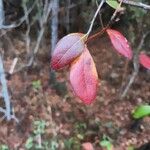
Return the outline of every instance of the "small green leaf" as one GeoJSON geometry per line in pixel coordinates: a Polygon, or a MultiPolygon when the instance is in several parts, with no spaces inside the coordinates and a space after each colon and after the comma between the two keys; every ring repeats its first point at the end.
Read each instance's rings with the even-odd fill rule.
{"type": "Polygon", "coordinates": [[[85,139],[84,138],[84,135],[80,134],[77,134],[77,138],[81,140],[85,139]]]}
{"type": "Polygon", "coordinates": [[[32,148],[33,146],[33,137],[29,137],[26,142],[25,144],[25,148],[28,150],[32,148]]]}
{"type": "Polygon", "coordinates": [[[134,147],[132,146],[130,146],[126,149],[129,150],[134,150],[134,147]]]}
{"type": "Polygon", "coordinates": [[[72,138],[65,140],[64,143],[66,149],[68,150],[72,149],[73,143],[74,143],[74,139],[72,138]]]}
{"type": "Polygon", "coordinates": [[[110,141],[103,139],[105,140],[100,141],[100,145],[103,147],[107,148],[107,150],[112,150],[113,145],[112,144],[110,141]]]}
{"type": "Polygon", "coordinates": [[[106,3],[111,7],[115,9],[117,9],[119,5],[118,1],[116,0],[106,0],[106,3]]]}
{"type": "Polygon", "coordinates": [[[58,145],[57,141],[51,141],[51,143],[50,150],[57,150],[58,149],[58,145]]]}
{"type": "Polygon", "coordinates": [[[34,131],[33,131],[35,135],[44,134],[45,133],[46,123],[44,120],[40,120],[38,121],[34,121],[34,131]]]}
{"type": "Polygon", "coordinates": [[[32,81],[32,86],[33,88],[38,90],[39,89],[41,88],[41,81],[39,80],[35,80],[37,81],[32,81]]]}
{"type": "Polygon", "coordinates": [[[1,145],[0,146],[0,150],[9,150],[8,146],[3,144],[1,145]]]}
{"type": "Polygon", "coordinates": [[[142,118],[146,116],[150,115],[150,105],[141,105],[137,107],[136,107],[132,114],[133,118],[138,119],[142,118]]]}

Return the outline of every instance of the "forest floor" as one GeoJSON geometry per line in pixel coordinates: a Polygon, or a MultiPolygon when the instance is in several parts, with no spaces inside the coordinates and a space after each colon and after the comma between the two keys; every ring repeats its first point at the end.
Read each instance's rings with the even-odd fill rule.
{"type": "MultiPolygon", "coordinates": [[[[131,114],[135,107],[141,104],[150,103],[150,77],[149,73],[141,67],[137,78],[124,99],[120,99],[119,96],[122,90],[121,88],[122,82],[126,80],[128,81],[133,67],[130,61],[128,69],[129,70],[125,71],[125,62],[124,58],[116,54],[116,53],[112,47],[110,41],[105,37],[89,42],[89,48],[96,64],[99,77],[99,88],[96,100],[89,106],[84,105],[79,99],[74,96],[70,89],[67,69],[57,72],[56,73],[57,83],[53,83],[53,79],[50,80],[50,72],[49,51],[47,46],[40,49],[39,55],[35,66],[27,70],[26,69],[11,76],[11,77],[8,81],[9,90],[11,94],[11,101],[16,116],[19,120],[19,124],[12,120],[13,121],[8,122],[2,119],[0,121],[0,144],[7,145],[10,150],[38,149],[42,145],[45,149],[47,144],[50,150],[65,149],[76,150],[81,149],[83,143],[89,142],[94,146],[95,150],[103,150],[99,143],[103,138],[107,138],[111,141],[114,150],[131,150],[131,146],[136,147],[136,148],[150,142],[150,118],[146,117],[141,120],[134,120],[131,114]]],[[[15,51],[22,54],[25,50],[23,42],[18,39],[14,39],[13,44],[15,51]]],[[[8,71],[12,62],[11,57],[6,57],[5,62],[6,71],[8,71]]],[[[147,150],[150,150],[150,147],[147,146],[147,150]]],[[[144,147],[139,150],[146,150],[144,147]]]]}

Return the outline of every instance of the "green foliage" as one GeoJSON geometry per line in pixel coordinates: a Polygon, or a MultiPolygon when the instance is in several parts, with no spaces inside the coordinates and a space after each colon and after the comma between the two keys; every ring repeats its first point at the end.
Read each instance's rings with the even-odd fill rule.
{"type": "Polygon", "coordinates": [[[79,139],[75,137],[72,137],[64,141],[65,150],[72,150],[70,149],[80,150],[81,148],[80,140],[79,139]]]}
{"type": "Polygon", "coordinates": [[[72,147],[74,143],[74,139],[72,138],[69,139],[64,141],[65,148],[68,150],[70,150],[72,147]]]}
{"type": "Polygon", "coordinates": [[[126,149],[129,150],[134,150],[134,147],[132,146],[130,146],[126,149]]]}
{"type": "Polygon", "coordinates": [[[34,127],[33,133],[34,134],[30,136],[27,140],[25,144],[25,148],[28,150],[33,149],[40,149],[45,150],[45,146],[46,146],[45,142],[42,141],[42,137],[41,137],[45,132],[46,122],[43,120],[39,120],[41,121],[35,121],[33,124],[33,129],[34,127]],[[37,140],[35,139],[40,138],[42,142],[41,144],[37,143],[37,140]]]}
{"type": "MultiPolygon", "coordinates": [[[[59,141],[57,139],[53,139],[53,138],[48,141],[44,140],[44,138],[43,137],[46,132],[45,130],[46,128],[46,122],[43,120],[38,120],[33,122],[33,130],[29,138],[26,140],[25,147],[28,150],[34,150],[32,149],[39,150],[57,150],[59,146],[59,141]],[[38,140],[38,139],[40,136],[41,142],[40,146],[38,140]]],[[[74,149],[76,150],[80,150],[81,148],[81,142],[84,138],[87,127],[86,123],[83,123],[79,122],[75,124],[74,129],[74,136],[68,139],[63,140],[64,145],[65,149],[66,150],[74,149]]]]}
{"type": "Polygon", "coordinates": [[[26,142],[25,145],[26,150],[27,149],[31,149],[32,148],[34,144],[34,140],[33,137],[29,137],[26,142]]]}
{"type": "Polygon", "coordinates": [[[138,119],[145,117],[145,116],[149,116],[150,114],[150,105],[141,105],[137,107],[136,107],[132,114],[133,118],[138,119]]]}
{"type": "Polygon", "coordinates": [[[0,150],[9,150],[8,146],[3,144],[1,145],[0,146],[0,150]]]}
{"type": "Polygon", "coordinates": [[[72,150],[70,149],[80,150],[81,148],[81,142],[84,138],[86,129],[87,129],[87,127],[86,123],[78,122],[74,125],[74,136],[68,139],[64,140],[64,142],[65,150],[72,150]]]}
{"type": "Polygon", "coordinates": [[[58,82],[56,78],[56,75],[54,71],[51,71],[50,76],[50,82],[52,89],[55,89],[57,94],[63,97],[67,94],[67,91],[66,82],[58,82]]]}
{"type": "Polygon", "coordinates": [[[27,2],[28,4],[30,0],[22,0],[22,6],[27,4],[27,2]]]}
{"type": "Polygon", "coordinates": [[[52,140],[50,144],[50,145],[47,150],[50,150],[48,149],[53,150],[57,150],[58,149],[58,145],[57,141],[53,140],[52,140]]]}
{"type": "Polygon", "coordinates": [[[84,132],[82,131],[86,130],[87,126],[86,123],[76,123],[75,126],[75,130],[76,128],[77,132],[84,132]]]}
{"type": "Polygon", "coordinates": [[[99,144],[100,144],[100,146],[107,149],[108,150],[113,150],[111,149],[113,148],[112,141],[109,137],[104,135],[102,140],[101,140],[99,144]]]}
{"type": "Polygon", "coordinates": [[[130,15],[131,19],[136,19],[137,22],[141,21],[141,20],[144,16],[145,14],[146,16],[147,11],[143,9],[139,9],[134,7],[131,7],[129,8],[132,13],[131,17],[130,15]]]}
{"type": "MultiPolygon", "coordinates": [[[[120,24],[122,29],[124,32],[126,36],[130,42],[132,46],[133,46],[135,51],[137,50],[137,46],[139,45],[139,41],[141,40],[143,32],[144,33],[145,33],[150,30],[150,20],[149,22],[150,15],[147,10],[137,7],[136,7],[129,5],[122,5],[126,8],[125,11],[124,16],[123,14],[119,23],[118,21],[118,25],[120,24]]],[[[149,49],[149,40],[147,40],[147,42],[145,41],[141,49],[145,51],[149,49]]],[[[136,2],[140,2],[145,3],[145,4],[149,2],[148,0],[136,0],[136,2]]]]}
{"type": "Polygon", "coordinates": [[[38,90],[39,89],[41,88],[41,81],[39,80],[35,80],[37,81],[32,81],[32,86],[33,88],[38,90]]]}
{"type": "Polygon", "coordinates": [[[85,132],[85,129],[86,131],[87,127],[86,123],[76,123],[75,126],[75,132],[76,136],[79,140],[83,140],[85,135],[84,136],[85,132]]]}
{"type": "Polygon", "coordinates": [[[46,131],[45,132],[46,126],[46,122],[43,120],[36,120],[38,121],[34,121],[33,124],[33,131],[30,137],[26,140],[25,147],[28,150],[57,150],[58,148],[58,143],[56,139],[51,139],[50,141],[46,141],[43,139],[43,135],[44,135],[46,131]],[[39,144],[38,140],[38,139],[40,139],[39,141],[41,141],[39,144]]]}
{"type": "Polygon", "coordinates": [[[33,131],[35,135],[42,134],[46,133],[45,132],[46,122],[43,120],[39,121],[35,121],[34,124],[34,131],[33,131]]]}
{"type": "Polygon", "coordinates": [[[58,82],[56,81],[54,85],[53,83],[53,88],[55,89],[57,94],[63,97],[67,94],[67,91],[66,82],[58,82]]]}
{"type": "Polygon", "coordinates": [[[106,3],[111,7],[115,9],[117,9],[119,5],[118,1],[116,0],[106,0],[106,3]]]}

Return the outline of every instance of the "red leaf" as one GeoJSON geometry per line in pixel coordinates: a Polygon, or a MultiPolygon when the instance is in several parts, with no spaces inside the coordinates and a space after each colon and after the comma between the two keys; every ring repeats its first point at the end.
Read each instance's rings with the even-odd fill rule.
{"type": "Polygon", "coordinates": [[[150,69],[150,57],[148,56],[142,52],[141,52],[139,56],[139,58],[140,64],[144,66],[145,68],[150,69]]]}
{"type": "Polygon", "coordinates": [[[81,56],[76,59],[72,64],[70,72],[70,80],[74,93],[86,104],[91,104],[92,101],[96,98],[97,88],[98,81],[98,77],[94,61],[87,48],[85,48],[83,54],[82,52],[81,56]]]}
{"type": "Polygon", "coordinates": [[[94,150],[92,143],[88,142],[82,144],[83,150],[94,150]]]}
{"type": "Polygon", "coordinates": [[[54,48],[54,53],[52,55],[51,65],[53,69],[58,70],[56,69],[60,69],[71,63],[72,61],[82,53],[85,47],[84,41],[85,39],[84,37],[83,39],[81,38],[85,35],[81,33],[73,33],[71,34],[70,34],[62,38],[57,44],[55,50],[54,48]]]}
{"type": "Polygon", "coordinates": [[[132,50],[126,38],[119,32],[115,30],[109,29],[107,29],[107,32],[115,49],[121,54],[127,58],[130,59],[132,59],[132,50]]]}

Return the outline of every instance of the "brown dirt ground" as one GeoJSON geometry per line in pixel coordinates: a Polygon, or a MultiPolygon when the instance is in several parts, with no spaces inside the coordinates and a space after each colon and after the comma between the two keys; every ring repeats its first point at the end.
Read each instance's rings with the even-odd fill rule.
{"type": "MultiPolygon", "coordinates": [[[[134,121],[131,116],[131,113],[134,107],[142,103],[149,103],[150,97],[150,76],[148,72],[141,68],[139,75],[125,98],[121,100],[119,97],[120,89],[124,72],[124,66],[125,62],[124,58],[116,54],[113,49],[109,40],[105,37],[89,42],[89,48],[96,64],[99,77],[99,88],[96,100],[90,106],[86,106],[71,93],[67,75],[68,77],[67,69],[56,73],[58,82],[62,82],[65,81],[67,85],[67,93],[63,96],[58,95],[57,91],[51,88],[49,81],[49,58],[47,57],[48,51],[48,47],[43,47],[40,51],[45,51],[45,54],[39,56],[36,67],[14,74],[8,82],[10,93],[11,91],[11,99],[15,113],[20,122],[19,124],[13,121],[7,122],[1,119],[0,126],[0,143],[8,144],[11,150],[24,150],[24,144],[26,140],[31,134],[33,130],[32,124],[34,120],[38,120],[41,119],[47,121],[46,132],[44,136],[45,139],[51,138],[53,133],[56,132],[58,139],[65,139],[74,136],[74,124],[79,122],[82,123],[86,123],[87,127],[85,131],[85,136],[81,143],[87,142],[91,142],[94,146],[96,150],[101,150],[102,148],[98,145],[99,139],[101,139],[104,134],[110,137],[113,140],[114,150],[127,150],[127,147],[131,145],[138,147],[145,143],[150,142],[150,118],[147,117],[140,121],[134,121]],[[42,86],[39,90],[34,89],[31,82],[35,80],[41,80],[42,86]],[[43,50],[47,48],[47,51],[43,50]]],[[[23,44],[17,39],[14,43],[15,50],[19,53],[19,50],[24,48],[23,44]]],[[[9,68],[13,59],[9,58],[4,60],[6,68],[9,68]]],[[[129,63],[129,67],[126,73],[126,79],[128,79],[129,75],[132,71],[132,63],[129,63]]]]}

